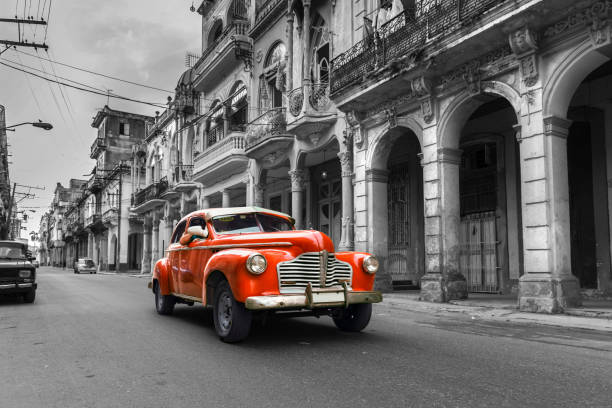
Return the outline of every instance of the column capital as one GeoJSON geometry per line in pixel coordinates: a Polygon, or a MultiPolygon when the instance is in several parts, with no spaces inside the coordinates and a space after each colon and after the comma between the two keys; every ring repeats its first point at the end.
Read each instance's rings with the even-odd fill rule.
{"type": "Polygon", "coordinates": [[[544,134],[547,136],[553,136],[560,137],[565,139],[567,138],[572,121],[562,118],[554,116],[548,116],[543,119],[544,123],[544,134]]]}
{"type": "Polygon", "coordinates": [[[457,149],[444,147],[438,149],[438,162],[459,165],[461,162],[462,149],[457,149]]]}
{"type": "Polygon", "coordinates": [[[306,171],[302,169],[295,169],[288,172],[290,176],[291,180],[291,185],[292,191],[302,191],[305,189],[306,177],[306,171]]]}
{"type": "Polygon", "coordinates": [[[346,150],[344,151],[340,151],[337,155],[340,161],[342,177],[353,177],[353,167],[352,152],[346,150]]]}

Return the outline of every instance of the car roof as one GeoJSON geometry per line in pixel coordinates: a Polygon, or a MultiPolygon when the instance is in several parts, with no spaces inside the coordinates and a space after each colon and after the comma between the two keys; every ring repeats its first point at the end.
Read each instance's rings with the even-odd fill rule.
{"type": "Polygon", "coordinates": [[[295,220],[288,214],[264,208],[260,207],[252,206],[247,206],[243,207],[215,208],[195,211],[191,213],[184,217],[181,221],[189,218],[193,216],[202,216],[209,220],[214,217],[228,215],[232,215],[250,213],[263,213],[270,214],[282,217],[288,219],[291,223],[295,223],[295,220]]]}
{"type": "Polygon", "coordinates": [[[9,243],[14,244],[18,244],[22,246],[27,247],[27,244],[24,243],[19,241],[11,240],[0,240],[0,244],[9,243]]]}

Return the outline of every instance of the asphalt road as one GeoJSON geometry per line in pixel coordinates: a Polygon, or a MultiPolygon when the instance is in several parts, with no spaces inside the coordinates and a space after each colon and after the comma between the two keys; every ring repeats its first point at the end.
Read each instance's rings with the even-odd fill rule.
{"type": "Polygon", "coordinates": [[[146,279],[113,275],[74,275],[71,271],[40,267],[37,300],[32,306],[15,299],[0,299],[0,407],[330,407],[546,407],[612,407],[612,339],[605,333],[528,325],[488,323],[456,315],[415,313],[376,305],[372,322],[363,333],[349,334],[337,331],[329,318],[274,319],[255,327],[246,342],[235,345],[220,342],[214,332],[211,314],[201,306],[177,306],[174,316],[160,316],[155,313],[152,293],[146,287],[146,279]]]}

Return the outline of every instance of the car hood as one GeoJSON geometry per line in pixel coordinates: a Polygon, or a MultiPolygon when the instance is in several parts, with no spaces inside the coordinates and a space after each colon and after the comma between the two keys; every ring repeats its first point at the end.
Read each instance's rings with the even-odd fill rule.
{"type": "Polygon", "coordinates": [[[236,234],[218,235],[216,239],[209,245],[235,245],[241,247],[247,247],[252,244],[259,245],[269,243],[272,248],[276,242],[280,246],[285,243],[289,243],[300,248],[304,252],[317,252],[323,250],[334,252],[334,247],[330,238],[325,234],[321,232],[313,230],[296,230],[290,231],[259,233],[250,233],[236,234]]]}

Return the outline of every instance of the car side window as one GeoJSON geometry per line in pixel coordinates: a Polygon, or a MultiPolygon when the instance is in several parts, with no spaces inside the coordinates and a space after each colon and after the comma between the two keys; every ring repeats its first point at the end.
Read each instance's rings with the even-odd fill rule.
{"type": "Polygon", "coordinates": [[[204,219],[204,218],[196,216],[197,217],[192,217],[189,224],[189,227],[198,226],[200,226],[205,229],[206,227],[206,222],[204,219]]]}
{"type": "Polygon", "coordinates": [[[187,222],[185,221],[181,221],[177,226],[172,237],[171,243],[178,243],[185,230],[187,222]]]}

